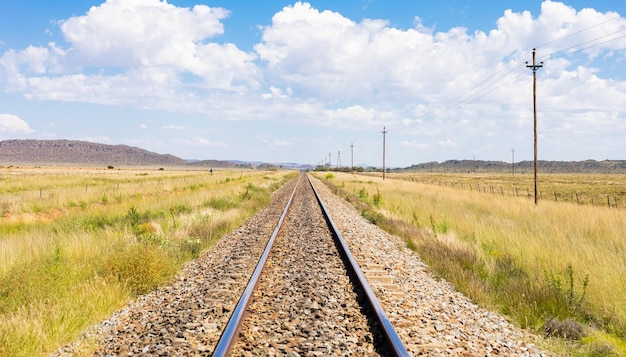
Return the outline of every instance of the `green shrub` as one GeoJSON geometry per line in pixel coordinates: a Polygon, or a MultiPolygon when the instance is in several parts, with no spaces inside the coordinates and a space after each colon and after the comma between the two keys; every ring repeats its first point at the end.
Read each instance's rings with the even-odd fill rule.
{"type": "Polygon", "coordinates": [[[134,226],[133,227],[133,234],[137,236],[142,236],[156,233],[156,228],[153,224],[149,223],[141,223],[134,226]]]}
{"type": "Polygon", "coordinates": [[[369,195],[366,189],[365,188],[361,188],[358,192],[358,195],[359,199],[363,200],[367,200],[369,197],[369,195]]]}
{"type": "Polygon", "coordinates": [[[178,246],[179,250],[179,256],[181,260],[186,260],[189,258],[194,259],[199,257],[202,250],[202,242],[198,239],[186,239],[180,241],[178,246]]]}
{"type": "Polygon", "coordinates": [[[577,286],[572,264],[568,264],[563,273],[545,273],[545,281],[543,285],[545,290],[545,295],[550,296],[554,299],[553,310],[548,310],[551,315],[563,318],[578,316],[581,314],[584,301],[590,277],[586,276],[580,281],[580,286],[577,286]]]}
{"type": "Polygon", "coordinates": [[[449,232],[451,227],[446,215],[441,221],[437,221],[432,214],[429,217],[431,225],[431,228],[435,236],[440,233],[444,234],[449,232]]]}
{"type": "Polygon", "coordinates": [[[237,208],[240,204],[232,197],[212,197],[209,201],[204,204],[205,206],[222,211],[237,208]]]}
{"type": "Polygon", "coordinates": [[[377,192],[373,195],[372,200],[373,198],[373,204],[378,207],[381,205],[382,201],[382,195],[378,189],[377,188],[377,192]]]}
{"type": "Polygon", "coordinates": [[[177,269],[177,265],[160,246],[151,244],[133,244],[120,250],[115,254],[110,255],[104,262],[104,273],[109,276],[127,285],[134,294],[138,295],[148,293],[157,287],[166,283],[174,274],[177,269]]]}
{"type": "Polygon", "coordinates": [[[131,207],[127,213],[125,217],[125,221],[133,227],[139,224],[142,219],[141,215],[135,207],[131,207]]]}
{"type": "Polygon", "coordinates": [[[90,215],[81,220],[80,226],[86,231],[92,232],[103,229],[107,227],[114,227],[118,223],[119,219],[115,217],[109,217],[102,215],[90,215]]]}

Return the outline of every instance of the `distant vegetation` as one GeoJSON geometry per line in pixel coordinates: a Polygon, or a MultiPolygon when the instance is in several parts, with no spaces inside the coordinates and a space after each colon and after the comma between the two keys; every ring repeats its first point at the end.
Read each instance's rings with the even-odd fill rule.
{"type": "MultiPolygon", "coordinates": [[[[470,174],[498,173],[525,174],[534,173],[534,162],[530,161],[523,161],[513,164],[500,161],[466,160],[449,160],[442,162],[431,162],[416,164],[403,168],[388,168],[386,172],[391,173],[395,172],[400,173],[410,172],[421,173],[452,174],[459,174],[463,173],[470,174]]],[[[606,160],[602,161],[588,160],[583,161],[538,161],[538,170],[540,174],[551,173],[583,173],[614,174],[626,174],[626,160],[606,160]]],[[[362,172],[382,172],[381,167],[366,166],[368,167],[358,166],[352,168],[348,166],[336,167],[337,166],[319,165],[314,168],[314,171],[362,172]]]]}
{"type": "MultiPolygon", "coordinates": [[[[406,168],[391,170],[390,171],[404,172],[455,173],[534,173],[534,161],[523,161],[512,164],[511,162],[475,160],[449,160],[442,162],[432,162],[417,164],[406,168]]],[[[541,173],[600,173],[604,174],[613,173],[617,173],[626,174],[626,160],[609,160],[597,161],[593,160],[577,161],[544,161],[540,160],[538,163],[538,171],[541,173]]]]}

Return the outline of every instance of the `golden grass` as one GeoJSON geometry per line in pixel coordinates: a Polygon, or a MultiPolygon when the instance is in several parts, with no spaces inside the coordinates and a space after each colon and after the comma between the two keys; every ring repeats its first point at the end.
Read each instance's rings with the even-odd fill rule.
{"type": "Polygon", "coordinates": [[[222,236],[267,203],[271,192],[295,174],[287,171],[262,172],[252,171],[219,171],[211,175],[204,171],[164,170],[150,169],[106,170],[71,168],[22,168],[0,171],[0,291],[0,355],[35,355],[48,353],[75,339],[90,325],[103,319],[138,294],[147,292],[169,281],[182,265],[213,245],[222,236]]]}
{"type": "MultiPolygon", "coordinates": [[[[427,177],[395,175],[384,181],[379,177],[334,173],[333,184],[371,205],[365,216],[378,223],[383,221],[375,214],[382,214],[383,218],[420,228],[419,233],[413,232],[409,241],[437,273],[450,280],[461,290],[480,303],[491,306],[513,317],[520,326],[541,330],[549,317],[577,319],[590,327],[591,336],[598,336],[603,333],[623,342],[612,344],[613,348],[626,353],[622,347],[626,334],[626,258],[626,210],[543,200],[536,207],[532,199],[488,191],[469,190],[468,182],[442,184],[427,177]]],[[[611,183],[607,189],[616,192],[624,188],[615,184],[617,177],[564,176],[557,176],[558,182],[568,182],[569,187],[580,191],[589,181],[611,183]]],[[[486,177],[481,177],[482,186],[497,185],[486,177]]],[[[393,223],[387,223],[387,227],[398,232],[410,229],[393,227],[393,223]]],[[[587,338],[588,344],[601,339],[587,338]]],[[[603,187],[593,187],[594,192],[602,191],[603,187]]],[[[496,182],[502,177],[495,175],[496,182]]]]}

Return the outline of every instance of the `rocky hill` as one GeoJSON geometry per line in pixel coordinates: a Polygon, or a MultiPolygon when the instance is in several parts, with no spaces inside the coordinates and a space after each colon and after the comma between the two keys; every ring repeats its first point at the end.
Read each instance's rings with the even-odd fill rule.
{"type": "Polygon", "coordinates": [[[120,165],[171,166],[186,165],[185,160],[172,155],[164,155],[125,145],[110,145],[74,140],[6,140],[0,142],[0,164],[80,164],[103,165],[120,165]]]}

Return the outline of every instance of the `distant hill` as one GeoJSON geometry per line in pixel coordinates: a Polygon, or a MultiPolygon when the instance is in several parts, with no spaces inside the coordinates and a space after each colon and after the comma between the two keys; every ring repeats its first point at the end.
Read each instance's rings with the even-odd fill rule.
{"type": "MultiPolygon", "coordinates": [[[[398,171],[439,172],[480,172],[499,173],[512,172],[512,166],[510,162],[508,163],[500,161],[462,160],[449,160],[440,163],[436,162],[431,162],[418,164],[402,169],[394,170],[398,171]]],[[[593,160],[577,161],[544,161],[538,160],[538,171],[544,173],[617,173],[626,174],[626,160],[609,160],[597,161],[593,160]]],[[[515,172],[522,173],[532,173],[534,170],[534,161],[522,161],[514,165],[515,172]]]]}
{"type": "Polygon", "coordinates": [[[111,145],[75,140],[6,140],[0,142],[0,165],[27,164],[47,165],[56,164],[112,166],[181,166],[202,168],[241,169],[248,169],[257,168],[261,163],[249,163],[241,161],[201,160],[185,160],[169,154],[159,154],[135,147],[124,145],[111,145]]]}
{"type": "MultiPolygon", "coordinates": [[[[202,168],[251,169],[309,169],[313,166],[294,163],[277,163],[271,164],[259,162],[207,160],[185,160],[169,154],[159,154],[135,147],[124,145],[111,145],[73,140],[10,140],[0,141],[0,165],[27,164],[45,165],[58,164],[111,166],[181,166],[202,168]]],[[[450,173],[475,172],[502,173],[511,172],[512,168],[510,163],[500,161],[462,160],[450,160],[442,162],[431,162],[416,164],[406,168],[391,169],[388,171],[403,172],[407,171],[418,172],[446,172],[450,173]]],[[[626,174],[626,160],[606,160],[600,161],[587,160],[578,162],[560,161],[539,161],[539,172],[544,173],[619,173],[626,174]]],[[[522,161],[515,164],[515,173],[533,173],[533,161],[522,161]]]]}
{"type": "Polygon", "coordinates": [[[164,155],[125,145],[110,145],[74,140],[6,140],[0,142],[0,163],[5,164],[82,164],[105,165],[143,165],[150,166],[154,165],[171,166],[186,165],[185,160],[172,155],[164,155]]]}

